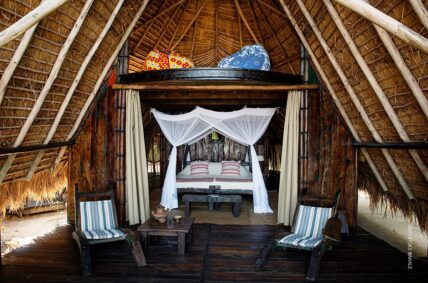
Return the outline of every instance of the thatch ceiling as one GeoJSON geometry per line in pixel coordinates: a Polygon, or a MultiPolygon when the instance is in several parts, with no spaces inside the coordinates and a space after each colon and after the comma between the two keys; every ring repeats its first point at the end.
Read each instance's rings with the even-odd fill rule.
{"type": "MultiPolygon", "coordinates": [[[[428,142],[428,107],[426,103],[428,94],[428,54],[421,49],[379,28],[363,17],[333,0],[189,0],[171,1],[151,0],[136,23],[129,38],[130,72],[141,70],[144,57],[154,48],[174,50],[193,59],[196,66],[215,66],[221,58],[239,50],[241,46],[259,41],[268,50],[274,70],[299,74],[300,42],[305,45],[326,91],[330,93],[355,140],[363,142],[428,142]],[[398,67],[397,56],[405,66],[398,67]]],[[[86,1],[69,1],[40,22],[30,40],[22,58],[7,84],[4,97],[0,103],[0,147],[7,147],[46,143],[46,137],[86,57],[102,32],[119,1],[115,0],[95,0],[68,52],[58,74],[36,114],[34,121],[30,120],[28,131],[23,132],[22,128],[42,91],[63,46],[82,10],[86,1]]],[[[138,10],[146,2],[142,0],[129,0],[122,3],[118,14],[90,60],[63,114],[50,142],[70,140],[86,109],[85,105],[92,101],[94,88],[99,86],[97,81],[106,75],[106,66],[138,10]]],[[[391,196],[406,200],[406,205],[415,206],[412,196],[423,205],[418,205],[419,214],[428,212],[428,150],[391,150],[369,149],[362,154],[379,180],[391,196]]],[[[406,26],[416,34],[428,38],[428,20],[423,12],[428,8],[428,2],[420,0],[369,0],[371,5],[406,26]]],[[[40,0],[11,0],[0,2],[0,30],[4,30],[40,4],[40,0]]],[[[0,156],[0,166],[5,174],[3,182],[25,177],[37,153],[20,154],[7,162],[8,156],[0,156]]],[[[3,76],[23,37],[19,37],[0,48],[0,70],[3,76]]],[[[50,150],[43,154],[38,171],[48,168],[58,156],[58,150],[50,150]]]]}

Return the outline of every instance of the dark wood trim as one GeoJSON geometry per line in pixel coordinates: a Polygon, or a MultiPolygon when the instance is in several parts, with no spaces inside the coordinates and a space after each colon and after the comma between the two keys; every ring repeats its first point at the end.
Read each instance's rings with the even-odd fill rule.
{"type": "Polygon", "coordinates": [[[289,85],[266,85],[250,84],[246,85],[238,84],[223,84],[221,85],[212,83],[208,83],[203,85],[167,84],[155,84],[114,84],[112,89],[133,89],[143,91],[175,91],[179,90],[184,91],[237,91],[241,90],[250,91],[278,91],[301,90],[314,90],[319,89],[319,85],[301,85],[297,84],[289,85]]]}
{"type": "Polygon", "coordinates": [[[68,141],[55,143],[51,143],[43,145],[38,145],[24,146],[16,147],[0,148],[0,155],[6,155],[20,153],[27,152],[44,150],[58,148],[65,146],[70,146],[75,144],[75,140],[72,140],[68,141]]]}
{"type": "Polygon", "coordinates": [[[357,143],[359,142],[354,142],[351,144],[355,147],[360,148],[379,148],[400,149],[428,149],[428,142],[393,142],[379,143],[363,142],[357,143]]]}
{"type": "Polygon", "coordinates": [[[302,76],[298,75],[279,72],[263,71],[259,70],[241,69],[213,68],[190,68],[188,69],[171,69],[161,70],[145,71],[121,75],[119,77],[119,82],[123,84],[128,84],[150,82],[158,81],[162,82],[169,81],[176,83],[180,81],[194,81],[198,82],[217,81],[221,81],[238,82],[239,84],[258,83],[280,84],[282,85],[286,84],[291,85],[302,84],[303,82],[302,76]]]}

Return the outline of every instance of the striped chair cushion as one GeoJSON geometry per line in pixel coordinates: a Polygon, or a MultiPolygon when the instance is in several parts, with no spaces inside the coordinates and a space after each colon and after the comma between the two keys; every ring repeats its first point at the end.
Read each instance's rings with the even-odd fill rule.
{"type": "Polygon", "coordinates": [[[192,161],[190,165],[190,175],[207,175],[209,174],[208,167],[208,161],[192,161]]]}
{"type": "Polygon", "coordinates": [[[300,205],[296,221],[294,228],[294,233],[283,238],[278,242],[287,245],[298,246],[310,249],[321,243],[322,239],[322,231],[327,221],[330,217],[332,213],[332,208],[315,207],[311,206],[300,205]]]}
{"type": "Polygon", "coordinates": [[[105,239],[119,237],[124,236],[123,232],[117,229],[113,212],[112,200],[104,200],[102,201],[92,201],[80,202],[80,213],[81,229],[85,236],[89,239],[105,239]]]}
{"type": "Polygon", "coordinates": [[[240,175],[240,162],[238,161],[222,161],[222,167],[221,174],[224,175],[240,175]]]}
{"type": "Polygon", "coordinates": [[[101,230],[96,230],[86,231],[82,231],[88,240],[89,239],[108,239],[120,237],[125,236],[125,235],[121,230],[117,229],[105,229],[101,230]]]}

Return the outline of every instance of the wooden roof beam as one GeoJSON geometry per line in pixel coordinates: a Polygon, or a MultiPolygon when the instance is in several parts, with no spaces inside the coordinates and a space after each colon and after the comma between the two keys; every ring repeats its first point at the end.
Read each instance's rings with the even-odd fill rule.
{"type": "MultiPolygon", "coordinates": [[[[21,145],[27,133],[37,116],[49,91],[59,72],[70,47],[74,40],[92,4],[93,0],[89,0],[82,9],[81,13],[65,42],[51,71],[49,76],[32,109],[29,115],[21,129],[12,147],[17,147],[21,145]]],[[[12,164],[16,154],[8,155],[8,158],[0,172],[0,184],[6,175],[12,164]]],[[[31,178],[43,156],[44,150],[37,155],[37,156],[26,177],[31,178]]],[[[51,140],[49,139],[43,143],[46,144],[51,140]]]]}
{"type": "MultiPolygon", "coordinates": [[[[94,1],[95,0],[88,0],[85,4],[81,11],[81,12],[67,38],[54,64],[49,76],[32,109],[28,118],[21,129],[20,135],[25,136],[36,117],[42,106],[44,101],[57,77],[60,70],[70,48],[80,30],[81,27],[94,1]]],[[[37,169],[37,167],[41,160],[45,151],[39,151],[35,159],[26,176],[26,180],[30,180],[37,169]]],[[[49,135],[45,139],[43,144],[48,144],[53,136],[49,135]]]]}
{"type": "Polygon", "coordinates": [[[428,120],[428,101],[416,78],[414,77],[409,68],[406,64],[401,54],[396,45],[389,34],[382,28],[374,24],[373,25],[377,32],[385,47],[388,51],[392,58],[397,68],[408,85],[414,95],[426,117],[428,120]]]}
{"type": "Polygon", "coordinates": [[[69,0],[45,0],[36,8],[6,29],[0,32],[0,48],[20,35],[25,32],[44,18],[64,4],[69,0]]]}
{"type": "Polygon", "coordinates": [[[138,27],[136,28],[134,32],[141,32],[142,29],[146,26],[152,23],[156,20],[164,15],[164,14],[173,9],[177,6],[181,5],[182,3],[186,1],[190,2],[190,0],[181,0],[179,1],[178,1],[164,10],[162,11],[154,17],[151,18],[138,27]]]}
{"type": "Polygon", "coordinates": [[[250,8],[250,12],[252,17],[253,17],[255,24],[257,33],[259,38],[262,45],[264,45],[264,41],[262,36],[261,34],[260,27],[256,18],[256,16],[252,5],[250,1],[251,0],[247,0],[248,5],[250,8]]]}
{"type": "MultiPolygon", "coordinates": [[[[24,34],[8,65],[5,69],[1,77],[0,82],[0,106],[1,104],[6,92],[7,87],[9,82],[21,60],[28,46],[37,27],[39,22],[38,22],[28,29],[24,34]]],[[[43,3],[46,0],[42,0],[43,3]]]]}
{"type": "MultiPolygon", "coordinates": [[[[268,17],[266,15],[259,5],[258,4],[257,5],[258,1],[255,2],[263,17],[268,26],[271,33],[274,38],[275,42],[285,57],[285,58],[289,58],[288,54],[287,53],[282,45],[279,40],[277,35],[269,21],[268,17]]],[[[294,73],[295,75],[296,72],[293,67],[290,61],[289,60],[287,65],[290,67],[290,68],[293,74],[294,73]]]]}
{"type": "MultiPolygon", "coordinates": [[[[329,78],[321,66],[311,48],[298,24],[294,18],[291,12],[288,8],[284,2],[284,0],[280,0],[281,5],[305,48],[310,56],[313,63],[320,76],[327,88],[335,104],[337,109],[343,118],[348,128],[357,142],[362,142],[350,119],[341,102],[336,94],[334,89],[329,80],[329,78]]],[[[365,158],[382,189],[388,192],[388,188],[377,168],[366,149],[361,149],[361,150],[365,158]]]]}
{"type": "Polygon", "coordinates": [[[14,53],[13,57],[11,58],[10,62],[4,71],[1,77],[0,84],[0,106],[6,93],[7,86],[17,67],[25,52],[38,25],[37,23],[26,31],[14,53]]]}
{"type": "Polygon", "coordinates": [[[280,16],[284,18],[287,18],[285,14],[276,8],[269,4],[261,0],[256,0],[256,1],[272,11],[280,16]]]}
{"type": "MultiPolygon", "coordinates": [[[[319,42],[330,61],[330,62],[341,80],[342,83],[350,96],[350,97],[361,116],[367,127],[376,141],[379,143],[383,142],[381,137],[375,128],[369,117],[347,78],[347,77],[337,61],[331,49],[327,44],[313,19],[303,3],[302,0],[297,0],[297,3],[317,38],[319,42]]],[[[398,168],[395,162],[386,149],[382,149],[382,152],[390,167],[401,186],[404,192],[405,192],[409,199],[414,199],[414,196],[410,189],[408,185],[398,168]]]]}
{"type": "MultiPolygon", "coordinates": [[[[186,4],[184,8],[183,7],[183,12],[181,13],[180,18],[177,24],[177,26],[173,34],[173,35],[170,40],[168,46],[168,50],[171,50],[171,47],[173,43],[178,32],[179,28],[180,27],[184,17],[184,15],[190,3],[190,0],[186,3],[186,4]]],[[[201,1],[198,1],[198,3],[197,7],[199,8],[199,2],[201,1]]]]}
{"type": "Polygon", "coordinates": [[[163,37],[168,30],[169,27],[171,23],[174,19],[177,13],[180,9],[180,6],[178,6],[175,10],[171,17],[166,25],[166,26],[163,30],[162,34],[161,34],[156,42],[156,43],[153,48],[153,49],[157,49],[158,46],[163,37]]]}
{"type": "Polygon", "coordinates": [[[410,3],[413,9],[421,21],[427,31],[428,29],[428,12],[421,0],[409,0],[410,3]]]}
{"type": "MultiPolygon", "coordinates": [[[[141,16],[149,1],[150,0],[144,0],[141,6],[137,12],[134,18],[128,27],[120,41],[116,47],[104,68],[100,76],[86,102],[73,126],[73,127],[66,139],[66,141],[71,140],[81,123],[83,118],[90,106],[106,76],[116,58],[125,42],[128,38],[138,20],[141,16]]],[[[56,167],[60,162],[67,148],[68,147],[62,147],[56,158],[54,165],[56,167]]]]}
{"type": "Polygon", "coordinates": [[[151,28],[156,19],[158,19],[160,14],[164,14],[165,13],[170,10],[170,8],[174,6],[175,8],[175,5],[173,5],[166,9],[162,10],[168,1],[163,1],[158,11],[162,11],[161,13],[159,13],[159,14],[148,21],[146,22],[149,23],[143,34],[140,38],[135,46],[132,51],[132,54],[134,54],[138,51],[137,50],[144,40],[147,34],[151,28]]]}
{"type": "Polygon", "coordinates": [[[364,0],[333,0],[351,10],[365,18],[371,22],[383,28],[389,32],[393,34],[407,43],[427,53],[428,53],[428,39],[427,39],[414,31],[398,21],[374,7],[368,3],[364,0]]]}
{"type": "Polygon", "coordinates": [[[250,33],[252,37],[255,42],[255,43],[259,44],[259,41],[256,36],[252,30],[243,13],[239,4],[238,0],[234,0],[236,6],[239,14],[242,20],[250,33]]]}
{"type": "MultiPolygon", "coordinates": [[[[109,30],[114,20],[122,7],[124,0],[120,0],[117,4],[113,12],[101,33],[82,63],[78,72],[70,87],[66,96],[58,112],[47,136],[44,142],[46,145],[52,139],[70,101],[86,69],[99,46],[109,30]]],[[[76,36],[91,5],[90,5],[92,1],[87,1],[85,5],[86,9],[82,9],[82,12],[78,19],[63,48],[60,53],[59,59],[62,58],[62,62],[65,59],[66,53],[62,54],[65,49],[66,45],[71,45],[73,40],[70,41],[72,35],[76,36]]],[[[36,170],[38,165],[42,159],[43,155],[45,151],[41,150],[37,155],[27,174],[27,179],[31,177],[36,170]]],[[[61,66],[60,65],[56,72],[56,76],[61,66]]],[[[54,66],[60,63],[58,59],[57,61],[54,66]]],[[[40,107],[43,103],[42,101],[39,103],[40,107]]],[[[35,110],[35,108],[31,111],[35,110]]]]}
{"type": "Polygon", "coordinates": [[[171,50],[174,50],[176,46],[180,43],[194,23],[199,16],[205,5],[208,1],[206,0],[204,0],[194,16],[184,31],[180,37],[174,44],[171,48],[171,50]]]}
{"type": "MultiPolygon", "coordinates": [[[[411,142],[410,138],[396,113],[375,77],[370,69],[343,23],[338,13],[329,0],[322,0],[334,22],[338,28],[351,52],[370,84],[386,112],[401,139],[405,142],[411,142]]],[[[414,150],[409,151],[417,166],[428,182],[428,170],[418,153],[414,150]]],[[[426,111],[428,111],[428,103],[426,97],[422,94],[424,98],[426,111]]],[[[310,16],[309,12],[307,10],[303,12],[310,16]]]]}

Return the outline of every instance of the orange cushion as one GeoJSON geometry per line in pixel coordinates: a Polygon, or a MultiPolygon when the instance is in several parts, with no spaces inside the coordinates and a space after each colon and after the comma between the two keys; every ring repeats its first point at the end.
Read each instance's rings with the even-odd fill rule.
{"type": "Polygon", "coordinates": [[[194,67],[192,60],[174,52],[160,51],[155,49],[149,53],[145,62],[145,70],[149,71],[150,70],[162,70],[167,69],[186,68],[190,68],[194,67]]]}

